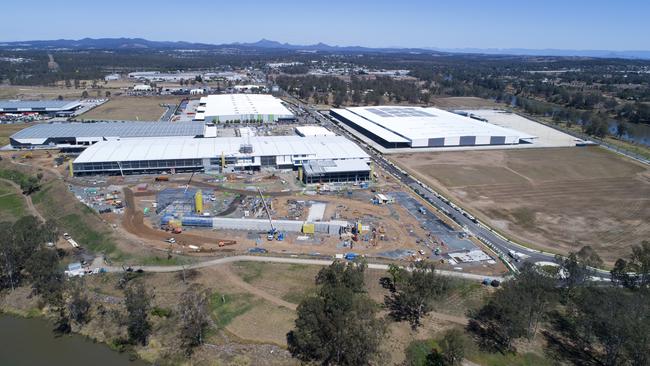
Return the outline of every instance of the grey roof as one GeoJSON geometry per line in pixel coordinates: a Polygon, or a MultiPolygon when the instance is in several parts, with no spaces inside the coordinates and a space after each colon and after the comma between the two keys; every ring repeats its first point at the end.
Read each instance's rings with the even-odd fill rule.
{"type": "Polygon", "coordinates": [[[324,174],[331,173],[357,172],[364,171],[370,171],[368,164],[364,159],[328,160],[311,160],[303,163],[303,167],[304,171],[307,176],[320,176],[324,174]]]}
{"type": "Polygon", "coordinates": [[[39,100],[33,101],[11,100],[0,100],[0,110],[14,110],[21,111],[44,110],[48,111],[69,110],[78,107],[81,103],[77,100],[39,100]]]}
{"type": "Polygon", "coordinates": [[[29,127],[18,132],[11,136],[14,140],[29,139],[38,139],[71,137],[125,137],[153,137],[176,136],[192,136],[203,135],[203,131],[204,127],[202,123],[192,122],[106,122],[84,123],[63,123],[41,124],[29,127]]]}

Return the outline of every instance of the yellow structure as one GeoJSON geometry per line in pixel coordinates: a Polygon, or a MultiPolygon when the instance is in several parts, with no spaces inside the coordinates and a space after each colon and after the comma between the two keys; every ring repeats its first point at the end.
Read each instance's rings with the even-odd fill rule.
{"type": "Polygon", "coordinates": [[[200,190],[198,190],[194,197],[195,199],[195,212],[200,214],[203,210],[203,204],[202,191],[200,190]]]}
{"type": "Polygon", "coordinates": [[[225,162],[225,155],[223,151],[222,150],[221,157],[221,167],[223,172],[223,168],[224,170],[226,165],[225,162]]]}
{"type": "Polygon", "coordinates": [[[299,181],[301,181],[302,183],[303,177],[303,171],[302,167],[299,167],[298,170],[298,177],[299,181]]]}
{"type": "Polygon", "coordinates": [[[373,162],[370,162],[370,178],[374,183],[375,179],[374,164],[373,162]]]}
{"type": "Polygon", "coordinates": [[[302,232],[305,234],[314,234],[315,232],[315,225],[312,223],[304,223],[302,228],[302,232]]]}
{"type": "Polygon", "coordinates": [[[69,176],[72,177],[73,177],[73,167],[72,160],[69,160],[69,176]]]}

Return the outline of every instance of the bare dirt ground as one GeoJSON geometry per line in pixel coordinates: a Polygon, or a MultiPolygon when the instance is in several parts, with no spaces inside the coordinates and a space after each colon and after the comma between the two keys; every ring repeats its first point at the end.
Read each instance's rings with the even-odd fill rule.
{"type": "Polygon", "coordinates": [[[626,159],[603,149],[593,148],[567,148],[400,154],[390,157],[395,161],[428,183],[447,194],[494,227],[521,242],[554,252],[565,253],[577,250],[584,245],[591,245],[607,263],[611,264],[618,258],[629,254],[631,245],[636,245],[650,236],[650,169],[646,166],[626,159]]]}
{"type": "Polygon", "coordinates": [[[78,119],[83,120],[128,120],[157,121],[162,115],[167,110],[159,105],[161,104],[178,104],[183,97],[134,97],[125,96],[112,98],[107,102],[79,116],[78,119]]]}

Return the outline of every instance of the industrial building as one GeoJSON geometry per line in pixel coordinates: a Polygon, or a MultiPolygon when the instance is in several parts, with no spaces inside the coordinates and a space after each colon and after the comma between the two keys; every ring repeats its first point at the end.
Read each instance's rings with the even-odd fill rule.
{"type": "Polygon", "coordinates": [[[282,104],[281,100],[266,94],[220,94],[216,95],[209,95],[200,99],[195,118],[198,121],[204,121],[214,123],[231,123],[250,122],[265,123],[276,122],[286,120],[294,120],[294,116],[292,112],[282,104]]]}
{"type": "Polygon", "coordinates": [[[320,126],[306,125],[303,126],[299,126],[295,127],[295,132],[300,136],[334,136],[336,134],[326,128],[320,126]]]}
{"type": "Polygon", "coordinates": [[[100,141],[114,140],[122,138],[165,137],[203,137],[204,131],[204,125],[190,122],[95,122],[93,123],[59,123],[37,124],[24,129],[10,136],[10,144],[15,148],[54,147],[65,149],[76,149],[81,150],[100,141]]]}
{"type": "Polygon", "coordinates": [[[523,141],[528,142],[535,137],[524,133],[435,108],[387,106],[357,107],[342,109],[334,109],[330,110],[330,116],[386,148],[427,148],[461,146],[506,145],[518,144],[523,141]]]}
{"type": "Polygon", "coordinates": [[[11,100],[0,100],[0,113],[10,113],[14,114],[25,113],[34,113],[51,115],[66,114],[72,114],[77,109],[81,107],[81,102],[77,100],[41,100],[33,101],[11,100]]]}
{"type": "Polygon", "coordinates": [[[75,159],[72,165],[74,174],[124,174],[193,171],[219,171],[258,170],[266,168],[297,169],[307,162],[327,160],[336,162],[334,166],[324,170],[325,175],[339,173],[352,174],[349,169],[360,169],[359,178],[368,171],[369,156],[358,146],[342,136],[316,137],[284,136],[255,136],[250,137],[180,138],[149,138],[109,140],[99,142],[87,148],[75,159]],[[348,164],[347,159],[356,160],[348,164]]]}
{"type": "Polygon", "coordinates": [[[302,168],[302,181],[307,184],[339,182],[358,182],[369,181],[371,178],[371,170],[366,159],[348,159],[344,160],[311,160],[303,163],[302,168]]]}

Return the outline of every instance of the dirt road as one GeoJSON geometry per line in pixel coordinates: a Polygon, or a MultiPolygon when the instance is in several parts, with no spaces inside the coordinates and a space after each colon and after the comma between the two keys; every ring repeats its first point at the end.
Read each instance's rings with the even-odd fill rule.
{"type": "Polygon", "coordinates": [[[19,195],[24,198],[28,210],[30,214],[38,218],[42,222],[46,221],[40,213],[35,207],[32,201],[31,196],[22,194],[22,190],[19,185],[9,180],[0,178],[0,182],[1,181],[15,188],[19,195]]]}

